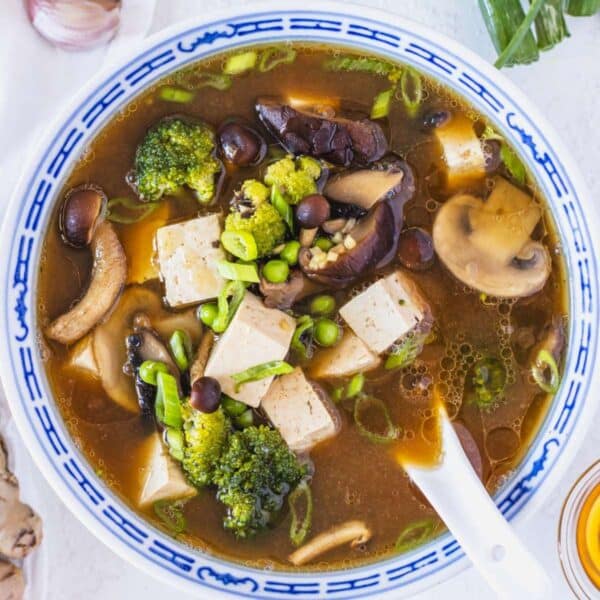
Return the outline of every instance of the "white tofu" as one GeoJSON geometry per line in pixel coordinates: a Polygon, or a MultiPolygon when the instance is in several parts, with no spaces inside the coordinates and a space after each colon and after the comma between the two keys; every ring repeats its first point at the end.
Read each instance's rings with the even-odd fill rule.
{"type": "Polygon", "coordinates": [[[171,457],[167,448],[161,439],[160,434],[155,432],[143,447],[145,465],[144,476],[138,503],[141,508],[160,500],[175,499],[190,497],[196,494],[197,490],[188,483],[178,463],[171,457]]]}
{"type": "Polygon", "coordinates": [[[273,382],[262,401],[261,406],[273,424],[279,431],[290,448],[295,451],[302,451],[307,450],[318,443],[336,435],[339,429],[340,418],[336,409],[326,397],[324,392],[320,395],[306,378],[301,368],[296,368],[293,372],[279,377],[273,382]]]}
{"type": "Polygon", "coordinates": [[[165,294],[168,304],[174,307],[196,303],[217,297],[226,281],[218,274],[217,263],[226,257],[219,243],[221,231],[218,215],[214,214],[159,228],[156,233],[156,246],[161,276],[165,286],[165,294]]]}
{"type": "Polygon", "coordinates": [[[356,334],[373,352],[379,354],[385,351],[397,340],[415,328],[425,317],[429,310],[426,302],[413,281],[406,275],[399,270],[372,284],[364,291],[340,308],[340,314],[356,334]]]}
{"type": "Polygon", "coordinates": [[[350,330],[346,330],[341,341],[335,346],[321,352],[311,369],[310,375],[318,379],[325,378],[340,378],[370,371],[378,367],[381,362],[381,358],[370,350],[367,345],[350,330]]]}
{"type": "Polygon", "coordinates": [[[85,372],[87,374],[97,378],[100,376],[96,360],[93,349],[93,333],[86,336],[76,343],[74,347],[70,351],[67,364],[67,368],[85,372]]]}
{"type": "Polygon", "coordinates": [[[236,391],[234,382],[230,376],[257,365],[276,360],[283,360],[288,352],[291,339],[295,330],[295,320],[285,313],[277,309],[266,308],[261,300],[250,292],[246,292],[245,296],[229,326],[215,345],[207,364],[204,374],[218,380],[224,393],[252,407],[258,407],[273,381],[273,376],[244,384],[236,391]]]}

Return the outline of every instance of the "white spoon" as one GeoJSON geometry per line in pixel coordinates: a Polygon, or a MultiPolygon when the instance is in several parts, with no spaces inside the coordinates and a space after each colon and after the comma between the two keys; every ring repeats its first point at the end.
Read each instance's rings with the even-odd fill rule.
{"type": "Polygon", "coordinates": [[[432,467],[425,467],[403,464],[410,477],[423,493],[454,536],[466,554],[500,599],[534,600],[551,598],[551,585],[549,577],[535,557],[526,549],[495,505],[470,464],[444,408],[440,408],[442,437],[442,455],[439,464],[432,467]]]}

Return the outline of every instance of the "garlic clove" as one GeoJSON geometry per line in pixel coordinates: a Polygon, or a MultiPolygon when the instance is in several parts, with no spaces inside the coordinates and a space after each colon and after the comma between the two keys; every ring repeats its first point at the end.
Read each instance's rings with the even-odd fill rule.
{"type": "Polygon", "coordinates": [[[118,28],[120,20],[121,0],[26,0],[28,15],[35,29],[45,38],[54,45],[67,50],[85,50],[108,43],[114,36],[118,28]]]}

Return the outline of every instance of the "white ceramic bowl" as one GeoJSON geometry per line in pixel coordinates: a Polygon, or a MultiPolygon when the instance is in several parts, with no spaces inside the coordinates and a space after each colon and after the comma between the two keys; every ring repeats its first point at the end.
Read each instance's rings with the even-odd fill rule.
{"type": "Polygon", "coordinates": [[[36,345],[36,288],[41,242],[60,188],[81,152],[102,126],[127,102],[160,77],[192,61],[242,45],[295,39],[325,42],[372,51],[415,66],[458,92],[484,114],[516,147],[542,187],[556,219],[569,274],[570,321],[568,355],[563,382],[535,442],[520,467],[495,498],[508,520],[531,515],[548,496],[580,445],[595,408],[588,391],[597,360],[599,300],[598,277],[598,248],[589,233],[600,231],[592,203],[578,171],[545,119],[498,71],[455,42],[394,15],[352,5],[281,1],[271,4],[252,4],[252,8],[228,10],[175,26],[150,39],[126,61],[97,76],[77,95],[51,128],[29,164],[11,202],[3,228],[0,279],[2,283],[2,378],[19,430],[45,477],[72,511],[96,535],[124,558],[154,576],[204,597],[232,596],[273,599],[330,596],[341,600],[378,595],[397,598],[431,586],[458,572],[468,563],[450,534],[405,555],[347,571],[299,574],[255,570],[217,559],[183,546],[143,521],[112,493],[94,473],[71,440],[53,400],[36,345]]]}

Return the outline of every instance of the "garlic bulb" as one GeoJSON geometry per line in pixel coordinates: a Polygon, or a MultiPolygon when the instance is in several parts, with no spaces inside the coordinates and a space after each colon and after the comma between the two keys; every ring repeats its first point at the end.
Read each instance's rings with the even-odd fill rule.
{"type": "Polygon", "coordinates": [[[83,50],[105,44],[115,35],[119,25],[121,5],[121,0],[26,0],[29,17],[33,25],[41,35],[53,44],[67,50],[83,50]]]}

